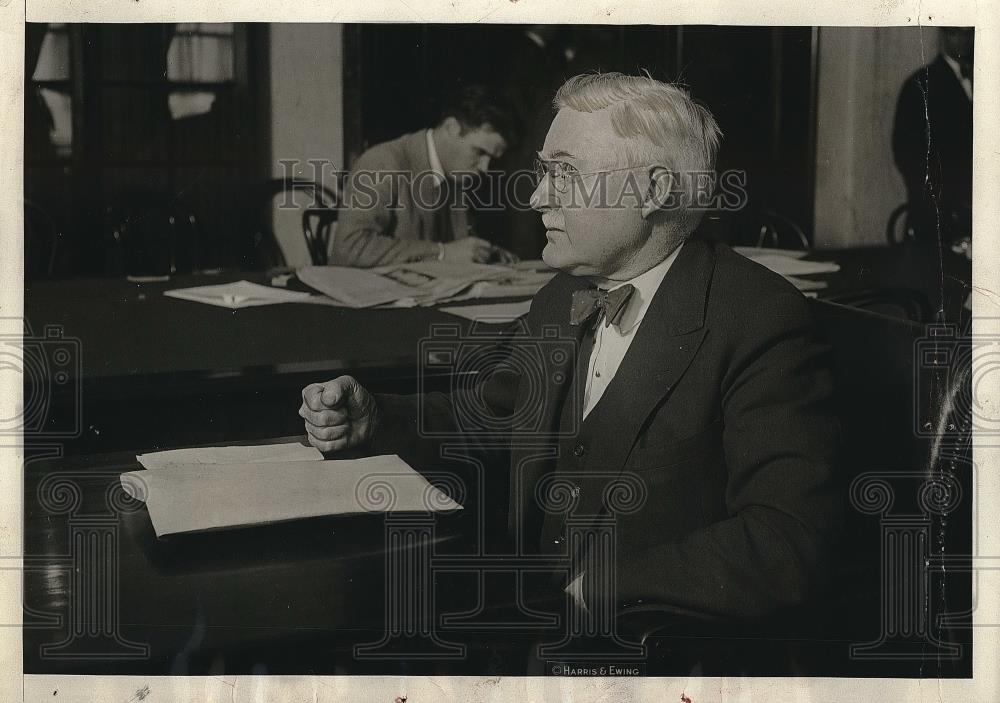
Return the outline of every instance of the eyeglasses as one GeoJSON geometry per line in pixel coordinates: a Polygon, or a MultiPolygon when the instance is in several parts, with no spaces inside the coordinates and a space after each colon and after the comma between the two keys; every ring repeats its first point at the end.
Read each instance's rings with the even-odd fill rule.
{"type": "Polygon", "coordinates": [[[630,166],[586,172],[581,172],[570,164],[558,161],[546,161],[536,157],[533,164],[536,188],[546,176],[551,177],[553,186],[557,192],[563,193],[567,191],[571,182],[575,182],[586,176],[596,175],[649,167],[652,164],[630,166]]]}

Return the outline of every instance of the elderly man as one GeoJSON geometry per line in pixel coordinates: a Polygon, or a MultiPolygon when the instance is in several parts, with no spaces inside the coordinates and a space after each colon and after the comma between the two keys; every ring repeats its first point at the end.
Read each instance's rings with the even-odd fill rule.
{"type": "Polygon", "coordinates": [[[348,179],[343,198],[345,207],[338,223],[330,257],[332,265],[368,267],[392,263],[425,260],[474,261],[508,260],[512,258],[507,252],[470,233],[469,210],[463,196],[477,178],[487,171],[491,160],[501,156],[511,139],[510,118],[484,86],[471,85],[459,89],[447,98],[438,125],[372,147],[358,158],[348,179]]]}
{"type": "MultiPolygon", "coordinates": [[[[301,412],[311,443],[326,453],[362,446],[433,462],[440,446],[431,437],[469,425],[468,408],[488,407],[492,417],[511,417],[512,487],[510,525],[525,552],[566,550],[566,514],[598,515],[613,508],[607,489],[609,477],[629,477],[645,497],[640,507],[616,514],[617,568],[614,573],[618,608],[665,608],[675,613],[728,622],[756,621],[792,611],[807,601],[822,581],[839,508],[832,480],[838,432],[829,405],[832,383],[822,347],[815,343],[807,302],[787,281],[721,245],[690,238],[701,216],[694,204],[695,173],[712,172],[720,134],[713,117],[678,88],[647,77],[609,73],[568,79],[555,96],[557,112],[539,156],[540,178],[532,199],[547,229],[544,261],[563,272],[535,296],[525,322],[529,338],[537,342],[552,328],[580,344],[567,372],[547,374],[538,388],[511,357],[483,377],[472,404],[443,393],[420,396],[372,395],[348,376],[304,388],[301,412]],[[576,506],[567,511],[542,484],[564,477],[576,506]],[[524,417],[540,418],[527,428],[524,417]]],[[[598,587],[582,569],[560,585],[584,609],[598,587]]]]}

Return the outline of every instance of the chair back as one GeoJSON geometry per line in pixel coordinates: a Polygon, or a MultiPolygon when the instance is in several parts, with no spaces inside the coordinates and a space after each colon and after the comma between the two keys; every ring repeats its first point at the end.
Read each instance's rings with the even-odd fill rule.
{"type": "MultiPolygon", "coordinates": [[[[907,520],[923,521],[926,482],[936,471],[941,459],[933,429],[939,421],[948,422],[944,397],[927,371],[928,326],[827,302],[812,301],[822,335],[831,348],[836,387],[836,407],[842,430],[842,447],[838,489],[844,498],[845,515],[843,536],[834,561],[829,592],[829,637],[844,641],[844,646],[867,647],[888,635],[882,631],[893,618],[920,618],[920,613],[904,612],[911,588],[921,580],[919,556],[905,553],[906,543],[887,539],[903,540],[907,537],[896,533],[907,520]],[[893,554],[909,560],[909,571],[893,582],[887,581],[904,562],[891,563],[893,554]]],[[[940,604],[940,582],[928,578],[926,599],[940,604]]],[[[933,535],[935,515],[927,514],[927,533],[933,535]]],[[[880,675],[892,675],[890,669],[880,669],[880,675]]],[[[900,674],[911,664],[900,663],[900,674]]],[[[863,655],[853,657],[863,667],[863,655]]],[[[962,533],[961,522],[951,529],[962,533]]]]}
{"type": "Polygon", "coordinates": [[[62,234],[53,217],[36,202],[25,199],[24,204],[24,274],[26,279],[51,278],[54,274],[62,234]]]}
{"type": "Polygon", "coordinates": [[[909,207],[908,203],[902,203],[893,210],[888,219],[886,227],[886,237],[887,243],[891,246],[899,245],[916,240],[914,227],[909,220],[909,207]]]}
{"type": "Polygon", "coordinates": [[[108,273],[115,275],[138,276],[167,276],[198,270],[200,263],[199,249],[205,245],[196,215],[179,200],[161,192],[144,190],[130,190],[119,194],[105,210],[104,228],[108,273]]]}
{"type": "Polygon", "coordinates": [[[779,213],[765,209],[760,212],[759,219],[759,226],[756,247],[791,249],[810,249],[809,241],[801,227],[791,219],[779,213]]]}
{"type": "Polygon", "coordinates": [[[852,290],[832,294],[825,297],[827,301],[865,310],[885,316],[898,318],[916,323],[930,322],[932,315],[930,305],[927,295],[920,291],[910,288],[892,287],[871,288],[852,290]]]}
{"type": "Polygon", "coordinates": [[[259,205],[255,212],[252,225],[254,249],[259,253],[263,250],[277,252],[277,260],[268,261],[268,266],[284,266],[287,262],[275,230],[280,212],[294,211],[296,226],[301,228],[301,233],[310,261],[313,265],[327,265],[335,230],[339,202],[336,191],[320,183],[287,177],[268,180],[260,188],[256,201],[259,205]]]}

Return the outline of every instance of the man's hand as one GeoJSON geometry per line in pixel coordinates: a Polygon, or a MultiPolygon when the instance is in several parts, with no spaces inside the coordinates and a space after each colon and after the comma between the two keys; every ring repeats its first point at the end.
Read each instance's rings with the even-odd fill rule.
{"type": "Polygon", "coordinates": [[[513,253],[499,246],[494,246],[491,256],[490,263],[508,264],[520,262],[519,257],[513,253]]]}
{"type": "Polygon", "coordinates": [[[298,413],[303,418],[310,443],[322,452],[336,452],[368,444],[374,436],[378,418],[377,406],[372,395],[351,376],[342,376],[328,382],[311,384],[302,390],[303,403],[298,413]]]}
{"type": "Polygon", "coordinates": [[[490,243],[477,237],[469,236],[443,245],[444,261],[455,261],[485,263],[491,258],[493,248],[490,243]]]}

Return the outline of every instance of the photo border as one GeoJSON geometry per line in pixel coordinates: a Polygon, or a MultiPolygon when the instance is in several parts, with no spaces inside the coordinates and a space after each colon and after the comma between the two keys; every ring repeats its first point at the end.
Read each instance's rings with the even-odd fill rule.
{"type": "MultiPolygon", "coordinates": [[[[998,334],[1000,274],[1000,240],[996,233],[1000,219],[1000,131],[994,127],[1000,119],[1000,11],[997,0],[921,0],[901,2],[804,3],[794,0],[760,3],[684,0],[662,5],[636,2],[496,0],[455,3],[442,0],[398,0],[394,2],[302,0],[294,4],[248,0],[214,3],[183,0],[156,3],[127,0],[31,0],[27,3],[0,0],[0,131],[0,261],[4,262],[0,291],[0,316],[10,318],[23,316],[23,211],[24,21],[93,22],[241,21],[264,22],[450,22],[606,24],[684,24],[838,26],[976,26],[973,228],[976,241],[972,294],[974,335],[998,334]]],[[[1000,700],[1000,640],[997,627],[974,627],[973,679],[921,680],[805,678],[656,678],[619,679],[498,677],[415,677],[227,676],[223,677],[73,676],[23,675],[20,627],[0,627],[0,700],[129,701],[149,696],[152,701],[392,701],[402,696],[411,701],[474,700],[690,700],[694,703],[756,700],[815,701],[874,700],[1000,700]]],[[[974,541],[977,556],[1000,557],[1000,536],[994,516],[1000,514],[1000,450],[974,439],[979,510],[975,516],[974,541]]],[[[3,445],[0,449],[0,558],[15,560],[22,550],[22,448],[3,445]]],[[[1000,623],[1000,574],[984,568],[977,578],[975,624],[1000,623]]],[[[5,624],[22,622],[21,572],[0,569],[0,614],[5,624]]],[[[9,374],[0,377],[0,417],[13,417],[20,406],[22,389],[9,374]]],[[[987,392],[994,403],[1000,402],[1000,389],[994,374],[987,392]]]]}

